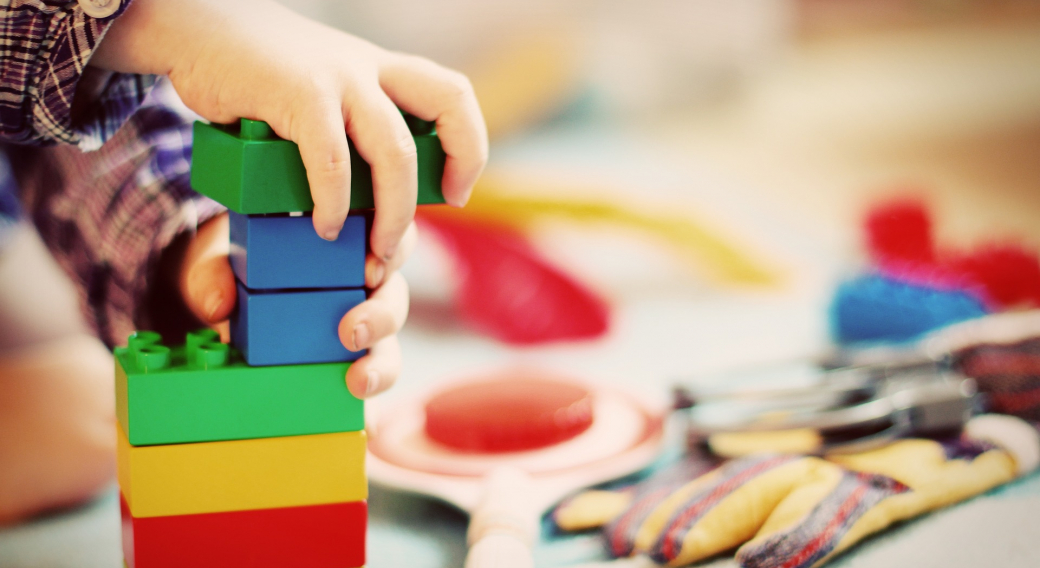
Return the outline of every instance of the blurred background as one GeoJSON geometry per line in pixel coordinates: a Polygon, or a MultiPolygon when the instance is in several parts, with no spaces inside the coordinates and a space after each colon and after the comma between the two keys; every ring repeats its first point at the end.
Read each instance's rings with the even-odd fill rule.
{"type": "MultiPolygon", "coordinates": [[[[960,250],[990,241],[1009,242],[1032,259],[1040,252],[1040,0],[598,0],[499,2],[472,0],[281,0],[291,8],[386,47],[425,56],[470,75],[492,134],[490,164],[468,209],[421,213],[422,244],[405,269],[413,290],[412,314],[402,336],[405,369],[397,386],[373,404],[388,404],[435,383],[523,363],[664,396],[676,379],[710,386],[711,377],[816,357],[834,346],[829,311],[838,283],[861,272],[872,262],[864,245],[864,217],[873,206],[891,198],[913,198],[932,215],[935,241],[943,248],[960,250]],[[497,249],[466,247],[475,226],[497,249]]],[[[431,501],[376,489],[371,498],[370,568],[460,566],[465,552],[465,516],[431,501]]],[[[15,567],[67,565],[38,555],[58,539],[79,552],[76,568],[118,566],[118,533],[101,527],[118,516],[112,495],[93,509],[0,534],[15,567]]],[[[987,548],[955,536],[980,529],[948,520],[914,527],[830,565],[905,565],[923,539],[930,539],[931,566],[969,560],[1004,546],[996,529],[987,548]]],[[[535,553],[539,566],[560,566],[603,555],[595,536],[547,542],[535,553]]],[[[991,518],[1010,523],[1007,510],[986,509],[991,518]]]]}
{"type": "MultiPolygon", "coordinates": [[[[440,247],[418,253],[408,269],[416,298],[411,327],[418,337],[449,341],[462,338],[476,360],[496,361],[503,356],[558,357],[563,363],[607,374],[688,375],[815,353],[829,345],[826,311],[835,283],[865,264],[862,220],[870,206],[893,195],[920,198],[934,217],[935,241],[948,248],[1009,237],[1035,253],[1040,240],[1040,3],[1029,0],[694,0],[496,3],[456,0],[440,2],[284,0],[292,8],[393,49],[421,54],[467,73],[473,81],[492,135],[491,161],[478,195],[566,198],[631,209],[650,225],[546,215],[522,227],[539,252],[609,302],[613,316],[608,334],[597,341],[516,352],[452,319],[448,303],[459,281],[440,247]],[[676,246],[676,237],[651,226],[664,215],[685,219],[697,235],[676,246]],[[602,353],[625,353],[621,367],[602,353]],[[655,369],[648,369],[643,353],[654,353],[655,369]]],[[[432,370],[423,356],[415,378],[458,372],[454,361],[432,370]]]]}
{"type": "MultiPolygon", "coordinates": [[[[378,403],[391,403],[431,384],[523,363],[663,396],[677,379],[708,387],[722,374],[765,368],[820,355],[834,346],[831,306],[839,283],[863,272],[872,262],[864,243],[864,219],[873,206],[893,198],[914,198],[931,216],[936,246],[953,251],[991,242],[1012,243],[1034,259],[1040,248],[1040,2],[1023,0],[703,0],[524,2],[378,0],[360,1],[285,0],[293,8],[387,47],[420,54],[467,73],[475,85],[492,137],[489,167],[469,209],[453,218],[490,221],[499,229],[518,230],[537,256],[595,299],[586,309],[562,309],[545,279],[523,271],[473,284],[472,273],[489,273],[485,259],[474,260],[442,224],[447,216],[423,214],[423,244],[405,269],[413,290],[412,314],[402,337],[406,366],[399,385],[378,403]],[[555,312],[555,325],[573,330],[573,337],[544,337],[525,325],[531,312],[555,312]],[[474,290],[502,289],[498,302],[473,302],[474,290]],[[599,327],[567,324],[606,314],[599,327]]],[[[372,499],[371,566],[449,566],[462,564],[464,518],[438,505],[376,490],[372,499]]],[[[902,564],[927,549],[935,565],[985,560],[977,543],[934,545],[978,525],[979,511],[971,511],[965,521],[926,525],[840,561],[850,565],[902,564]]],[[[603,555],[598,540],[590,536],[545,542],[536,555],[539,566],[559,566],[603,555]]],[[[1001,510],[993,526],[1006,526],[1018,513],[1001,510]]]]}

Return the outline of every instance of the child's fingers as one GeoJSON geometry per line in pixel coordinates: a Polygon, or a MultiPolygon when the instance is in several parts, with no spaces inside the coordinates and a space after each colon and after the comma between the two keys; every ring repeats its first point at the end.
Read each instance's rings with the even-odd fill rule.
{"type": "Polygon", "coordinates": [[[403,325],[407,317],[409,303],[407,283],[399,273],[395,273],[388,277],[384,285],[372,292],[369,299],[350,310],[341,320],[338,331],[341,342],[348,350],[357,351],[369,348],[382,339],[396,333],[403,325]]]}
{"type": "Polygon", "coordinates": [[[297,113],[288,137],[298,144],[314,202],[313,219],[314,228],[319,236],[327,240],[336,240],[349,210],[350,196],[350,158],[341,104],[338,100],[315,98],[313,104],[297,113]]]}
{"type": "Polygon", "coordinates": [[[390,259],[394,254],[406,229],[414,216],[417,197],[417,158],[415,142],[401,114],[384,93],[373,87],[372,92],[361,93],[345,104],[349,109],[348,133],[361,157],[371,166],[375,207],[375,212],[369,247],[375,255],[385,260],[390,259]]]}
{"type": "Polygon", "coordinates": [[[438,135],[447,154],[447,159],[442,185],[446,201],[453,206],[462,206],[467,202],[473,186],[483,169],[488,157],[487,129],[470,81],[462,74],[445,68],[421,57],[392,54],[380,70],[380,84],[389,97],[404,110],[422,119],[436,121],[438,135]]]}
{"type": "Polygon", "coordinates": [[[396,335],[392,335],[378,342],[371,347],[368,354],[351,365],[346,374],[346,382],[349,390],[356,398],[367,398],[384,391],[391,387],[396,381],[401,369],[401,355],[400,346],[396,335]]]}
{"type": "Polygon", "coordinates": [[[365,269],[365,280],[367,288],[374,289],[382,285],[388,276],[394,274],[410,256],[416,245],[418,237],[416,225],[413,221],[405,232],[400,244],[391,258],[385,261],[372,254],[367,255],[365,269]]]}
{"type": "Polygon", "coordinates": [[[196,317],[208,324],[213,324],[226,320],[235,306],[236,298],[236,291],[233,274],[226,256],[206,258],[195,265],[188,278],[188,293],[186,298],[188,306],[196,317]]]}
{"type": "Polygon", "coordinates": [[[180,286],[182,298],[194,315],[202,321],[211,324],[227,319],[235,305],[236,297],[235,277],[228,261],[228,218],[225,214],[213,218],[201,226],[186,249],[181,263],[180,286]]]}

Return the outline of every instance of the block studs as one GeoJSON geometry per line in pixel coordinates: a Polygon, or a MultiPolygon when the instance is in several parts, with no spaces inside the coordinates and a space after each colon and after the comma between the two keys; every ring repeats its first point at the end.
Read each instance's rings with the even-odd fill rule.
{"type": "Polygon", "coordinates": [[[240,138],[247,140],[257,140],[274,139],[274,133],[270,126],[265,122],[252,120],[243,118],[240,123],[240,138]]]}
{"type": "Polygon", "coordinates": [[[212,369],[224,366],[228,362],[229,354],[229,345],[217,342],[209,342],[198,346],[193,353],[189,351],[189,357],[192,357],[192,366],[199,369],[212,369]]]}
{"type": "MultiPolygon", "coordinates": [[[[203,344],[215,342],[219,342],[220,338],[218,332],[212,329],[204,328],[187,333],[185,341],[185,346],[189,352],[193,351],[203,344]]],[[[188,359],[192,359],[191,354],[188,359]]]]}
{"type": "Polygon", "coordinates": [[[185,356],[187,365],[191,368],[204,370],[222,367],[228,363],[230,355],[230,350],[229,346],[220,342],[219,334],[213,329],[206,328],[187,333],[185,343],[185,356]]]}
{"type": "Polygon", "coordinates": [[[170,348],[160,345],[146,345],[135,349],[136,362],[138,367],[145,372],[149,372],[158,371],[168,367],[170,362],[170,348]]]}
{"type": "Polygon", "coordinates": [[[170,348],[161,345],[162,338],[160,334],[150,331],[138,331],[128,336],[128,348],[133,353],[135,365],[144,372],[149,372],[161,370],[169,366],[170,360],[170,348]]]}
{"type": "Polygon", "coordinates": [[[132,350],[137,350],[138,348],[150,345],[154,345],[161,344],[162,338],[159,333],[151,331],[138,331],[128,336],[128,347],[132,350]]]}

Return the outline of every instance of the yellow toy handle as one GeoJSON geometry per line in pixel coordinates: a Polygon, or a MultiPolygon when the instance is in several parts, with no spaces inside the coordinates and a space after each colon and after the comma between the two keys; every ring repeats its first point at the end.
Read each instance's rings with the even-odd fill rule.
{"type": "Polygon", "coordinates": [[[764,262],[755,254],[687,215],[670,213],[651,213],[606,200],[571,197],[527,197],[520,186],[529,185],[519,180],[485,175],[463,212],[448,211],[442,213],[427,211],[423,214],[462,214],[523,228],[545,217],[564,218],[573,221],[591,223],[611,223],[630,227],[662,237],[680,251],[710,278],[721,284],[759,287],[777,285],[782,279],[778,270],[764,262]]]}

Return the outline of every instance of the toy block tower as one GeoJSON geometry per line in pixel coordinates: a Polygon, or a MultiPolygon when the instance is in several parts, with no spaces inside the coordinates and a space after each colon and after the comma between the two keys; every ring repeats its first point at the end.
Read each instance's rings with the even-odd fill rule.
{"type": "MultiPolygon", "coordinates": [[[[183,345],[170,346],[155,332],[139,331],[115,352],[118,429],[118,477],[121,490],[124,559],[128,568],[354,568],[364,566],[367,517],[363,402],[350,395],[344,379],[351,362],[362,354],[349,352],[339,342],[337,330],[341,316],[365,299],[364,268],[369,224],[365,212],[351,212],[337,241],[326,242],[315,235],[308,212],[314,207],[296,144],[277,138],[266,124],[244,119],[233,127],[195,123],[192,186],[230,208],[231,262],[237,281],[237,305],[232,317],[231,345],[223,344],[212,329],[187,334],[183,345]]],[[[446,158],[431,124],[407,117],[419,152],[419,204],[444,202],[439,188],[446,158]]],[[[352,209],[372,208],[371,173],[367,165],[352,151],[352,209]]]]}

